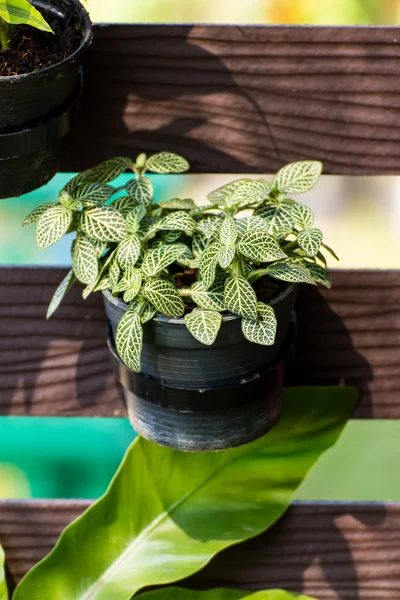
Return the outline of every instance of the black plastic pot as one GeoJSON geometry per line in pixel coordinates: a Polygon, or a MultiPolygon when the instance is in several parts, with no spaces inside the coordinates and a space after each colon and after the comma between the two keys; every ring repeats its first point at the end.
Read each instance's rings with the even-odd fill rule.
{"type": "Polygon", "coordinates": [[[63,20],[66,26],[72,24],[81,33],[81,42],[79,48],[70,56],[55,65],[27,74],[8,77],[0,77],[0,198],[22,195],[47,182],[55,173],[60,142],[69,129],[80,86],[80,61],[83,50],[91,43],[91,23],[87,12],[78,0],[34,0],[34,4],[39,9],[45,9],[63,20]]]}
{"type": "Polygon", "coordinates": [[[114,342],[118,322],[129,307],[108,292],[103,293],[109,324],[108,341],[111,358],[116,375],[122,385],[132,426],[144,437],[159,444],[190,451],[217,450],[241,445],[255,439],[273,427],[279,419],[281,396],[294,342],[294,327],[292,313],[296,296],[296,285],[287,285],[282,293],[271,302],[277,315],[278,326],[275,344],[269,347],[252,344],[245,339],[241,330],[241,319],[233,315],[225,315],[215,343],[211,346],[206,346],[195,340],[185,327],[183,318],[167,318],[161,315],[144,325],[144,337],[141,374],[133,373],[119,358],[115,349],[114,342]]]}

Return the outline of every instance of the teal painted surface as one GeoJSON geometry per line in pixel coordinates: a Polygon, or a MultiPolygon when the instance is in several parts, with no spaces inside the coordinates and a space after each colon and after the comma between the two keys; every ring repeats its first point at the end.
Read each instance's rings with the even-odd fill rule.
{"type": "MultiPolygon", "coordinates": [[[[0,422],[0,497],[4,497],[14,489],[14,497],[71,498],[97,498],[103,493],[130,443],[135,435],[128,421],[123,419],[10,417],[1,417],[0,422]]],[[[400,501],[400,421],[357,421],[348,423],[338,443],[322,457],[301,486],[297,495],[297,500],[320,501],[400,501]]]]}

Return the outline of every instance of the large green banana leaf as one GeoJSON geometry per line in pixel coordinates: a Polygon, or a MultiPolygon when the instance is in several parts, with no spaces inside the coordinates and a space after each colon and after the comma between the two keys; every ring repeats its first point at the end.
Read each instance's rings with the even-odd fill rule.
{"type": "Polygon", "coordinates": [[[308,596],[300,595],[295,593],[282,590],[266,590],[255,592],[233,589],[222,588],[205,591],[190,590],[176,587],[167,587],[140,595],[140,600],[241,600],[245,598],[248,600],[317,600],[308,596]]]}
{"type": "Polygon", "coordinates": [[[13,600],[127,600],[141,588],[175,582],[199,570],[224,548],[257,535],[271,526],[286,510],[298,486],[323,451],[335,443],[355,405],[357,393],[353,388],[317,388],[290,388],[285,392],[283,413],[279,424],[269,433],[251,444],[222,452],[188,453],[160,447],[141,438],[134,441],[105,495],[64,531],[54,550],[21,581],[13,600]]]}
{"type": "Polygon", "coordinates": [[[0,600],[8,600],[8,592],[6,582],[4,564],[5,566],[5,557],[4,552],[0,544],[0,600]]]}

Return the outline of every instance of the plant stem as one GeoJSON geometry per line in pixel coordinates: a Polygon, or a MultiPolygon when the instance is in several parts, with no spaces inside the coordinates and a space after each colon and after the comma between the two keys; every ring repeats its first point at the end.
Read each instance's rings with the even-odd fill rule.
{"type": "Polygon", "coordinates": [[[0,17],[0,43],[1,51],[6,51],[11,47],[13,30],[12,26],[0,17]]]}
{"type": "Polygon", "coordinates": [[[247,278],[249,282],[249,283],[253,283],[259,279],[267,275],[268,275],[268,269],[259,269],[250,273],[247,278]]]}
{"type": "Polygon", "coordinates": [[[298,245],[297,241],[291,241],[293,242],[289,242],[286,246],[283,246],[282,250],[286,253],[287,251],[292,249],[296,247],[298,247],[298,245]]]}
{"type": "Polygon", "coordinates": [[[183,297],[191,297],[191,293],[190,288],[185,287],[183,288],[179,288],[178,290],[179,294],[183,297]]]}

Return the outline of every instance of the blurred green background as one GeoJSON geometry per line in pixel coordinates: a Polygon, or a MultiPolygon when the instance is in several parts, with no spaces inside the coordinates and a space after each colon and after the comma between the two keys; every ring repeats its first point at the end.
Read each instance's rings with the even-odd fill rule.
{"type": "Polygon", "coordinates": [[[310,24],[337,24],[394,25],[400,22],[400,0],[249,0],[197,0],[193,2],[182,0],[150,0],[146,2],[134,2],[130,0],[113,0],[111,7],[109,0],[87,0],[87,4],[93,20],[99,22],[172,22],[235,23],[239,24],[248,23],[259,24],[263,23],[310,24]]]}

